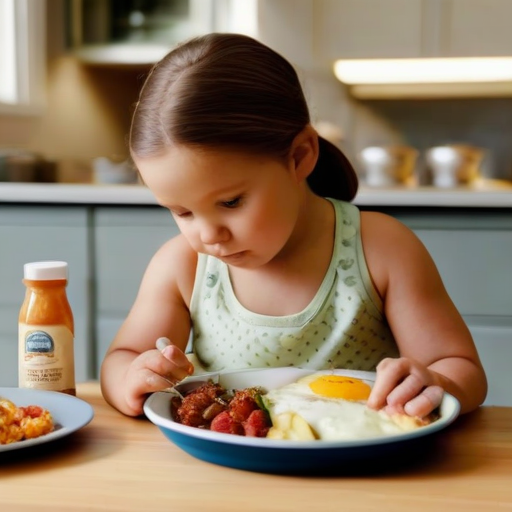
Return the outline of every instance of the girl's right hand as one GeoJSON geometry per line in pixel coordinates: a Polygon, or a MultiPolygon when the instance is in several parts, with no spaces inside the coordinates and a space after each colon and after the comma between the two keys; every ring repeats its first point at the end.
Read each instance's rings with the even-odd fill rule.
{"type": "Polygon", "coordinates": [[[186,356],[184,352],[174,345],[169,345],[161,351],[157,349],[153,349],[142,353],[131,362],[126,373],[124,394],[126,403],[133,411],[135,415],[140,415],[143,411],[143,406],[148,394],[159,391],[175,385],[184,378],[190,375],[194,372],[194,368],[186,356]]]}

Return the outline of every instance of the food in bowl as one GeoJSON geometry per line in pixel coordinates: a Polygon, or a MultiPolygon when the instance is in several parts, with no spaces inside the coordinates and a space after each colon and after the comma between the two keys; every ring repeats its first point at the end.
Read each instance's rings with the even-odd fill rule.
{"type": "Polygon", "coordinates": [[[266,437],[277,439],[300,439],[347,440],[361,439],[398,434],[416,429],[429,423],[431,418],[421,419],[401,414],[390,415],[382,410],[378,411],[368,408],[366,403],[371,391],[370,384],[360,379],[340,375],[312,374],[287,385],[270,391],[261,397],[273,424],[266,437]],[[309,434],[303,423],[308,425],[311,431],[309,434]]]}
{"type": "Polygon", "coordinates": [[[255,387],[234,391],[228,391],[220,385],[209,381],[186,395],[183,399],[174,396],[171,402],[174,418],[180,423],[186,425],[224,433],[257,437],[265,437],[271,425],[267,412],[261,406],[261,395],[264,391],[260,388],[255,387]]]}
{"type": "Polygon", "coordinates": [[[16,406],[13,402],[7,399],[0,397],[0,445],[8,444],[28,439],[36,438],[48,434],[54,430],[54,424],[53,419],[49,411],[37,405],[32,405],[21,407],[16,406]]]}
{"type": "Polygon", "coordinates": [[[180,424],[231,434],[279,439],[300,440],[354,440],[398,434],[414,430],[430,423],[436,419],[435,414],[423,419],[415,418],[402,414],[389,415],[383,411],[370,410],[366,405],[371,389],[370,383],[358,378],[324,373],[313,373],[287,384],[268,391],[260,387],[253,387],[235,391],[230,391],[210,381],[185,396],[183,400],[177,397],[172,398],[172,417],[180,424]]]}

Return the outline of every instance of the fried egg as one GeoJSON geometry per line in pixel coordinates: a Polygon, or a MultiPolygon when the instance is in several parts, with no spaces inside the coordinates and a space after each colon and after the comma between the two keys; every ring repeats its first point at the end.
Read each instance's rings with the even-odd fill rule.
{"type": "Polygon", "coordinates": [[[383,412],[370,409],[365,405],[371,391],[371,384],[360,379],[346,376],[323,373],[314,373],[282,387],[268,392],[262,398],[273,422],[278,423],[277,419],[280,415],[291,413],[299,415],[308,423],[317,439],[326,440],[354,440],[385,436],[400,433],[417,427],[413,422],[398,422],[383,412]]]}

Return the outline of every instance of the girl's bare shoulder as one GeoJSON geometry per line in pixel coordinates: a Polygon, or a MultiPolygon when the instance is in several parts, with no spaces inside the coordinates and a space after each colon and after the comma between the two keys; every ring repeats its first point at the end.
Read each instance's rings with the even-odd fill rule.
{"type": "Polygon", "coordinates": [[[196,251],[194,251],[185,238],[180,234],[164,243],[157,251],[151,260],[146,271],[146,278],[151,281],[157,280],[163,285],[174,285],[179,291],[185,302],[188,303],[191,296],[195,277],[198,256],[196,251]]]}
{"type": "Polygon", "coordinates": [[[391,251],[393,243],[405,244],[408,246],[421,245],[421,243],[413,231],[397,219],[387,214],[371,211],[361,212],[361,234],[363,241],[363,245],[368,248],[375,247],[383,250],[387,249],[391,251]]]}
{"type": "Polygon", "coordinates": [[[385,294],[390,282],[399,276],[408,275],[412,278],[413,275],[423,274],[426,276],[434,271],[430,255],[421,241],[413,231],[399,220],[389,215],[378,212],[365,212],[361,212],[361,237],[365,259],[371,276],[381,295],[385,294]]]}

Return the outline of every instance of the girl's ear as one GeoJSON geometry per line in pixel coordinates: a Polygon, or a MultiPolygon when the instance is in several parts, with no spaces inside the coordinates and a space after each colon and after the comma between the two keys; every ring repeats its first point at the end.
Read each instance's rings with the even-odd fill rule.
{"type": "Polygon", "coordinates": [[[294,139],[291,146],[289,155],[289,165],[299,181],[305,180],[313,170],[317,162],[319,154],[318,134],[311,125],[308,124],[294,139]]]}

